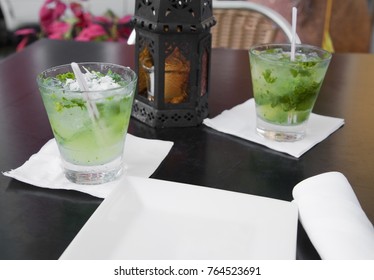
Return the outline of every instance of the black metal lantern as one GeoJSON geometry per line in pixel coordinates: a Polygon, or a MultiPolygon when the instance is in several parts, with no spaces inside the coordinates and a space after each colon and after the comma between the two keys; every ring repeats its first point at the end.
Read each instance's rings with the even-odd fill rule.
{"type": "Polygon", "coordinates": [[[212,11],[212,0],[136,0],[135,13],[133,20],[136,33],[136,56],[135,67],[138,74],[138,86],[133,108],[132,115],[141,121],[153,127],[182,127],[199,125],[208,114],[208,103],[209,81],[211,46],[211,36],[210,29],[215,23],[212,11]]]}

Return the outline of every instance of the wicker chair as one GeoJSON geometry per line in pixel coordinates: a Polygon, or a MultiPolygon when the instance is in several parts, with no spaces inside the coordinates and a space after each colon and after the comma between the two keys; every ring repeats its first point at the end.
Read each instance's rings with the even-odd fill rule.
{"type": "MultiPolygon", "coordinates": [[[[273,41],[278,31],[282,30],[290,42],[292,39],[292,32],[290,23],[281,15],[268,7],[255,3],[244,1],[213,1],[213,13],[217,23],[212,29],[212,47],[217,48],[248,49],[253,45],[259,43],[268,43],[273,41]]],[[[300,39],[296,36],[296,43],[300,43],[300,39]]]]}

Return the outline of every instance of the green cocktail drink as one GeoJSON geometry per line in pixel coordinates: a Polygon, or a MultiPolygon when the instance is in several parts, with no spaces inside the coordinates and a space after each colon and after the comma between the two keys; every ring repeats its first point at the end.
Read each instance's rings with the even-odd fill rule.
{"type": "Polygon", "coordinates": [[[304,138],[306,131],[306,125],[318,95],[332,55],[328,52],[319,48],[307,45],[296,45],[295,59],[291,62],[291,45],[283,44],[271,44],[269,45],[262,45],[251,48],[250,52],[250,60],[253,90],[256,105],[257,123],[257,132],[261,135],[267,138],[279,141],[295,141],[304,138]]]}
{"type": "Polygon", "coordinates": [[[104,63],[82,63],[83,73],[90,88],[88,92],[89,102],[85,97],[79,87],[70,65],[64,65],[49,69],[41,73],[37,78],[38,83],[41,94],[55,138],[59,148],[66,177],[73,182],[81,184],[99,184],[113,180],[121,174],[123,169],[123,150],[131,113],[137,76],[130,68],[117,65],[104,63]],[[92,114],[92,108],[87,108],[94,105],[95,115],[92,114]]]}

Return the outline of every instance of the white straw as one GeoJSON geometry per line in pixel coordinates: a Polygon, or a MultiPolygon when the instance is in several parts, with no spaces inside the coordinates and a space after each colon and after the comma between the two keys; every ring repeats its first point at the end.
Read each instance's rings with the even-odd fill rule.
{"type": "Polygon", "coordinates": [[[99,112],[97,108],[95,103],[90,100],[89,93],[89,88],[83,75],[77,63],[73,62],[72,61],[71,66],[72,68],[79,86],[83,94],[83,96],[87,104],[87,109],[89,113],[90,117],[97,120],[99,117],[99,112]]]}
{"type": "Polygon", "coordinates": [[[296,34],[297,16],[297,9],[298,8],[294,7],[292,9],[292,34],[291,51],[291,61],[294,61],[295,59],[295,50],[296,38],[296,34]]]}

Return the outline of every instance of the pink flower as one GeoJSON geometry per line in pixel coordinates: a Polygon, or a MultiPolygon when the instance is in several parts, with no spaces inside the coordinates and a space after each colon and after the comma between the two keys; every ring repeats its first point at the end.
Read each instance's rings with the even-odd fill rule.
{"type": "Polygon", "coordinates": [[[60,0],[46,0],[39,12],[40,21],[41,27],[44,32],[49,33],[49,29],[51,24],[55,21],[59,19],[65,12],[67,5],[60,0]]]}
{"type": "Polygon", "coordinates": [[[85,12],[81,4],[75,3],[77,2],[73,2],[70,4],[70,8],[74,15],[78,20],[77,26],[83,28],[88,26],[91,22],[91,16],[89,13],[85,12]]]}
{"type": "Polygon", "coordinates": [[[108,25],[112,24],[112,20],[111,20],[108,18],[104,16],[96,16],[93,18],[95,22],[102,24],[108,25]]]}
{"type": "Polygon", "coordinates": [[[30,40],[31,37],[36,35],[37,34],[35,30],[31,28],[26,28],[24,29],[20,29],[15,32],[15,35],[19,36],[23,36],[23,37],[16,47],[16,51],[19,51],[25,48],[30,40]]]}
{"type": "Polygon", "coordinates": [[[82,17],[84,13],[84,9],[83,9],[82,5],[78,4],[80,3],[72,2],[70,5],[70,9],[71,9],[75,16],[76,17],[82,17]]]}
{"type": "Polygon", "coordinates": [[[92,24],[82,30],[79,35],[75,38],[75,40],[80,41],[89,41],[97,39],[100,37],[105,36],[107,36],[106,30],[100,25],[98,24],[92,24]]]}
{"type": "Polygon", "coordinates": [[[21,39],[20,44],[19,42],[16,48],[17,53],[19,51],[20,51],[26,47],[27,43],[28,43],[30,38],[29,37],[25,37],[21,39]]]}
{"type": "Polygon", "coordinates": [[[69,31],[70,27],[69,23],[58,21],[55,22],[53,22],[49,27],[49,31],[48,38],[53,39],[64,39],[64,35],[69,31]]]}
{"type": "Polygon", "coordinates": [[[74,1],[69,1],[69,5],[65,4],[66,0],[45,0],[39,12],[41,32],[30,28],[20,29],[14,33],[22,38],[16,50],[21,50],[32,40],[41,37],[47,37],[51,39],[74,39],[78,41],[125,41],[129,36],[131,32],[130,23],[132,17],[130,14],[119,19],[110,9],[102,16],[94,16],[85,10],[81,4],[74,1]]]}
{"type": "Polygon", "coordinates": [[[20,29],[16,31],[15,30],[15,35],[22,36],[32,35],[36,34],[36,33],[35,29],[29,28],[23,28],[25,29],[20,29]]]}

